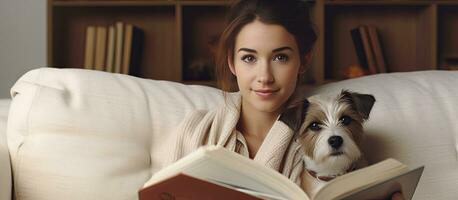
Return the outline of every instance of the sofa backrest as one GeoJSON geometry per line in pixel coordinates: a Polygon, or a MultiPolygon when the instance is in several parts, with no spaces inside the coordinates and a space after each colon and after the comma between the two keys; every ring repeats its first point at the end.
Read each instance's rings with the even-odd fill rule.
{"type": "MultiPolygon", "coordinates": [[[[19,79],[12,89],[13,100],[10,109],[7,134],[12,163],[16,199],[136,199],[138,190],[151,175],[162,167],[163,143],[188,111],[195,109],[211,109],[223,102],[221,90],[203,86],[189,86],[173,82],[149,80],[124,75],[78,69],[65,69],[41,68],[29,72],[19,79]]],[[[349,89],[356,92],[373,94],[377,100],[366,126],[366,139],[364,149],[367,159],[373,162],[389,157],[394,157],[412,166],[427,165],[416,195],[416,199],[449,199],[457,196],[458,176],[457,145],[458,125],[454,124],[458,119],[458,72],[427,71],[421,72],[382,74],[328,84],[310,91],[310,95],[317,93],[338,93],[342,89],[349,89]]]]}

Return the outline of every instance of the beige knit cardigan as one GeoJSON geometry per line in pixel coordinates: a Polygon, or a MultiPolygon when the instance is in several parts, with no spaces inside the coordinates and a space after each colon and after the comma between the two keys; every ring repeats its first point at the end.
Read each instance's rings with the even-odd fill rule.
{"type": "MultiPolygon", "coordinates": [[[[198,110],[192,112],[188,114],[176,130],[176,131],[167,144],[169,149],[167,157],[166,165],[170,164],[187,155],[201,146],[208,145],[216,145],[223,146],[229,150],[236,151],[236,133],[235,128],[239,119],[241,104],[241,97],[239,93],[228,94],[228,95],[223,105],[213,110],[208,111],[198,110]]],[[[300,150],[300,146],[294,138],[294,131],[281,121],[277,120],[273,125],[263,142],[253,160],[265,166],[273,169],[281,173],[300,186],[301,180],[300,176],[303,169],[303,164],[302,159],[303,151],[300,150]]]]}

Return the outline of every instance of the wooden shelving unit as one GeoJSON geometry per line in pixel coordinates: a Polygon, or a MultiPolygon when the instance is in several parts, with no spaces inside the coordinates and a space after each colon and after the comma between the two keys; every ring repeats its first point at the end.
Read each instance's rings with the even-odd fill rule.
{"type": "MultiPolygon", "coordinates": [[[[84,1],[72,0],[48,0],[48,65],[58,67],[75,67],[79,68],[83,66],[85,35],[85,27],[91,25],[108,25],[120,21],[133,24],[143,29],[145,33],[144,50],[140,73],[140,77],[153,79],[177,81],[186,83],[212,85],[212,76],[205,75],[198,79],[194,73],[196,66],[212,66],[211,43],[222,30],[224,23],[224,14],[231,2],[224,0],[202,0],[198,1],[176,0],[88,0],[84,1]]],[[[350,34],[351,29],[364,24],[375,25],[378,29],[389,72],[399,72],[423,70],[440,69],[447,57],[458,57],[458,39],[453,36],[458,35],[458,1],[412,0],[391,0],[387,1],[375,0],[360,1],[356,0],[318,0],[311,3],[312,15],[319,37],[314,50],[312,66],[305,83],[319,84],[342,79],[341,73],[344,68],[358,62],[350,34]]]]}

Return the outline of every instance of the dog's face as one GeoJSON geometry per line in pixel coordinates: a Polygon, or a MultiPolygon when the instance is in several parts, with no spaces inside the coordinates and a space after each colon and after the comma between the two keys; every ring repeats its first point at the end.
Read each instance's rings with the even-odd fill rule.
{"type": "Polygon", "coordinates": [[[360,146],[363,134],[363,123],[368,117],[371,109],[376,99],[371,95],[359,94],[346,91],[342,91],[338,96],[313,96],[307,99],[308,103],[307,108],[300,127],[298,140],[302,146],[305,155],[304,159],[307,169],[315,172],[317,176],[334,176],[344,174],[355,162],[359,160],[362,154],[360,146]]]}

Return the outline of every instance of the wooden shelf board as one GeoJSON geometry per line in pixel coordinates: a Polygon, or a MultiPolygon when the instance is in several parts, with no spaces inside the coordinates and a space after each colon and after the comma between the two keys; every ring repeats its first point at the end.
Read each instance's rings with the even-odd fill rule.
{"type": "Polygon", "coordinates": [[[202,85],[214,87],[217,87],[217,82],[215,81],[209,80],[207,81],[183,81],[184,84],[191,85],[202,85]]]}
{"type": "Polygon", "coordinates": [[[325,5],[346,5],[350,6],[365,5],[389,5],[410,6],[420,6],[436,4],[441,5],[458,5],[458,1],[448,0],[443,0],[433,1],[433,2],[429,0],[327,0],[326,2],[325,0],[325,5]]]}
{"type": "Polygon", "coordinates": [[[428,5],[432,3],[425,1],[390,1],[382,0],[360,1],[356,0],[354,1],[338,0],[336,1],[327,1],[326,0],[325,5],[341,5],[345,6],[346,5],[350,6],[367,5],[397,5],[404,6],[402,5],[409,6],[428,5]]]}
{"type": "Polygon", "coordinates": [[[131,1],[55,1],[53,2],[53,6],[64,7],[83,6],[82,7],[86,6],[90,7],[95,6],[169,6],[167,5],[172,6],[176,5],[176,1],[158,1],[148,1],[135,0],[131,1]]]}
{"type": "Polygon", "coordinates": [[[458,1],[449,1],[445,2],[442,2],[436,3],[440,6],[458,6],[458,1]]]}
{"type": "Polygon", "coordinates": [[[92,1],[76,0],[72,1],[66,0],[56,0],[58,1],[53,1],[52,5],[55,6],[166,6],[168,5],[173,6],[177,5],[192,6],[227,6],[231,4],[231,1],[216,0],[210,1],[179,1],[157,0],[152,1],[150,0],[134,0],[130,1],[126,0],[117,0],[119,1],[113,0],[98,0],[92,1]]]}
{"type": "Polygon", "coordinates": [[[179,1],[178,4],[188,6],[227,6],[231,5],[231,1],[225,1],[222,0],[218,1],[179,1]]]}
{"type": "Polygon", "coordinates": [[[444,1],[435,1],[434,3],[438,5],[449,5],[453,6],[453,5],[457,6],[458,5],[458,1],[454,0],[446,0],[444,1]]]}

